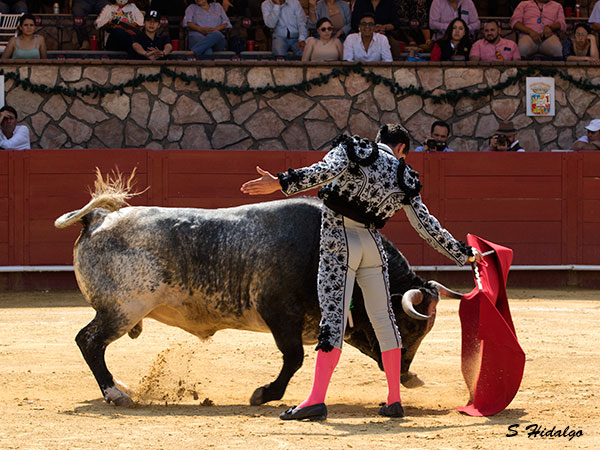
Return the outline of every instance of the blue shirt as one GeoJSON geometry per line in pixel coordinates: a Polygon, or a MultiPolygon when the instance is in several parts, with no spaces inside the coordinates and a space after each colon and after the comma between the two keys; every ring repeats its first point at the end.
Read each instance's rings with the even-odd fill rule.
{"type": "MultiPolygon", "coordinates": [[[[185,28],[189,22],[191,22],[201,27],[209,27],[214,28],[224,23],[227,23],[227,28],[231,28],[232,26],[221,4],[214,2],[209,4],[209,9],[208,11],[195,3],[188,6],[185,11],[183,22],[185,28]]],[[[196,31],[190,30],[190,34],[195,33],[202,34],[196,31]]]]}
{"type": "MultiPolygon", "coordinates": [[[[424,148],[424,146],[420,146],[414,149],[415,152],[422,152],[424,148]]],[[[442,151],[445,152],[452,152],[455,151],[447,147],[442,151]]],[[[435,150],[433,151],[430,150],[430,152],[435,152],[435,150]]]]}
{"type": "Polygon", "coordinates": [[[284,39],[297,39],[300,41],[305,41],[308,35],[307,26],[307,18],[301,5],[298,0],[286,0],[283,5],[276,5],[270,0],[265,0],[261,6],[264,23],[268,27],[274,30],[273,34],[279,38],[284,39]]]}

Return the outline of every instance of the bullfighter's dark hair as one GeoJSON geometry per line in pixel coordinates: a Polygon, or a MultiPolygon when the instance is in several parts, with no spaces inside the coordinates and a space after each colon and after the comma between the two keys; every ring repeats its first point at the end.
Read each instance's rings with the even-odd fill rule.
{"type": "Polygon", "coordinates": [[[1,108],[0,109],[0,113],[6,111],[8,111],[12,113],[15,117],[15,119],[18,119],[17,111],[13,107],[6,105],[1,108]]]}
{"type": "Polygon", "coordinates": [[[393,148],[394,147],[399,144],[405,144],[404,154],[408,154],[410,147],[410,139],[408,131],[400,124],[394,123],[396,124],[386,124],[380,127],[379,131],[376,138],[376,142],[385,144],[393,148]]]}
{"type": "Polygon", "coordinates": [[[436,127],[440,126],[441,127],[445,127],[448,132],[449,135],[450,131],[450,125],[446,122],[442,120],[438,120],[438,121],[433,122],[431,128],[431,133],[433,133],[435,128],[436,127]]]}

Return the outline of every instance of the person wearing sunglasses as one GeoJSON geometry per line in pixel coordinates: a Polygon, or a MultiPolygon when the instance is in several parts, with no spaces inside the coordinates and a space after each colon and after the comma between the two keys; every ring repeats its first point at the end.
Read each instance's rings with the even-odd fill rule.
{"type": "Polygon", "coordinates": [[[393,62],[389,41],[385,35],[375,32],[376,28],[375,17],[373,13],[366,13],[361,18],[359,24],[359,32],[350,34],[344,42],[343,58],[345,61],[364,62],[393,62]]]}
{"type": "Polygon", "coordinates": [[[349,3],[344,0],[313,0],[308,0],[308,4],[309,12],[308,16],[309,20],[309,29],[315,27],[318,34],[318,26],[313,25],[323,18],[328,18],[333,26],[333,37],[343,41],[351,30],[351,12],[349,3]]]}
{"type": "Polygon", "coordinates": [[[316,28],[319,36],[319,40],[313,37],[308,37],[302,56],[302,61],[338,61],[343,59],[343,47],[340,40],[337,38],[332,36],[334,29],[332,23],[326,16],[317,21],[316,28]]]}
{"type": "Polygon", "coordinates": [[[561,4],[553,0],[524,0],[518,4],[510,20],[510,25],[515,32],[519,33],[518,44],[519,50],[521,57],[527,59],[538,53],[542,55],[558,59],[562,59],[562,46],[561,41],[557,33],[566,31],[566,23],[563,8],[561,4]]]}

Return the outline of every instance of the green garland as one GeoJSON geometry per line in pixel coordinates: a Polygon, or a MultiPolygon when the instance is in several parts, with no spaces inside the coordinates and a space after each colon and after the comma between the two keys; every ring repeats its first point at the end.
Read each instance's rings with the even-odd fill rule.
{"type": "Polygon", "coordinates": [[[161,66],[159,74],[141,75],[123,83],[106,87],[96,84],[92,84],[84,87],[72,88],[58,85],[52,86],[32,83],[29,79],[21,79],[19,72],[5,72],[0,68],[0,75],[4,75],[7,79],[14,80],[16,85],[35,93],[52,94],[60,94],[71,97],[89,95],[96,97],[114,93],[123,94],[126,88],[137,87],[146,82],[157,82],[164,76],[173,79],[178,79],[188,84],[195,84],[200,91],[216,88],[224,92],[239,95],[243,95],[247,93],[262,94],[269,92],[277,93],[304,92],[315,86],[320,86],[326,84],[332,79],[353,74],[359,75],[375,85],[383,84],[396,96],[415,95],[425,99],[430,99],[435,103],[449,102],[454,103],[460,99],[466,97],[474,100],[491,95],[496,91],[502,90],[519,82],[524,78],[535,75],[539,75],[552,77],[557,76],[584,91],[600,91],[600,84],[595,84],[586,79],[577,79],[553,67],[536,67],[518,68],[516,74],[497,84],[480,89],[474,89],[470,87],[451,90],[435,95],[430,91],[414,86],[403,87],[391,79],[383,77],[365,69],[360,63],[353,66],[332,69],[330,73],[320,75],[309,80],[286,86],[272,86],[268,84],[264,87],[232,86],[212,80],[206,80],[195,75],[190,75],[172,70],[165,66],[161,66]]]}

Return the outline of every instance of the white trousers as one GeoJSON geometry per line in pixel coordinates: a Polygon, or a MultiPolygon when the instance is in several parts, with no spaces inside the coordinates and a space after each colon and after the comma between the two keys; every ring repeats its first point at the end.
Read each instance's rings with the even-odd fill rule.
{"type": "Polygon", "coordinates": [[[367,313],[376,335],[382,352],[403,346],[391,305],[387,261],[379,232],[360,223],[338,214],[323,205],[318,282],[318,293],[322,313],[321,324],[321,332],[318,348],[324,340],[334,347],[341,348],[355,280],[357,281],[362,291],[367,313]]]}

